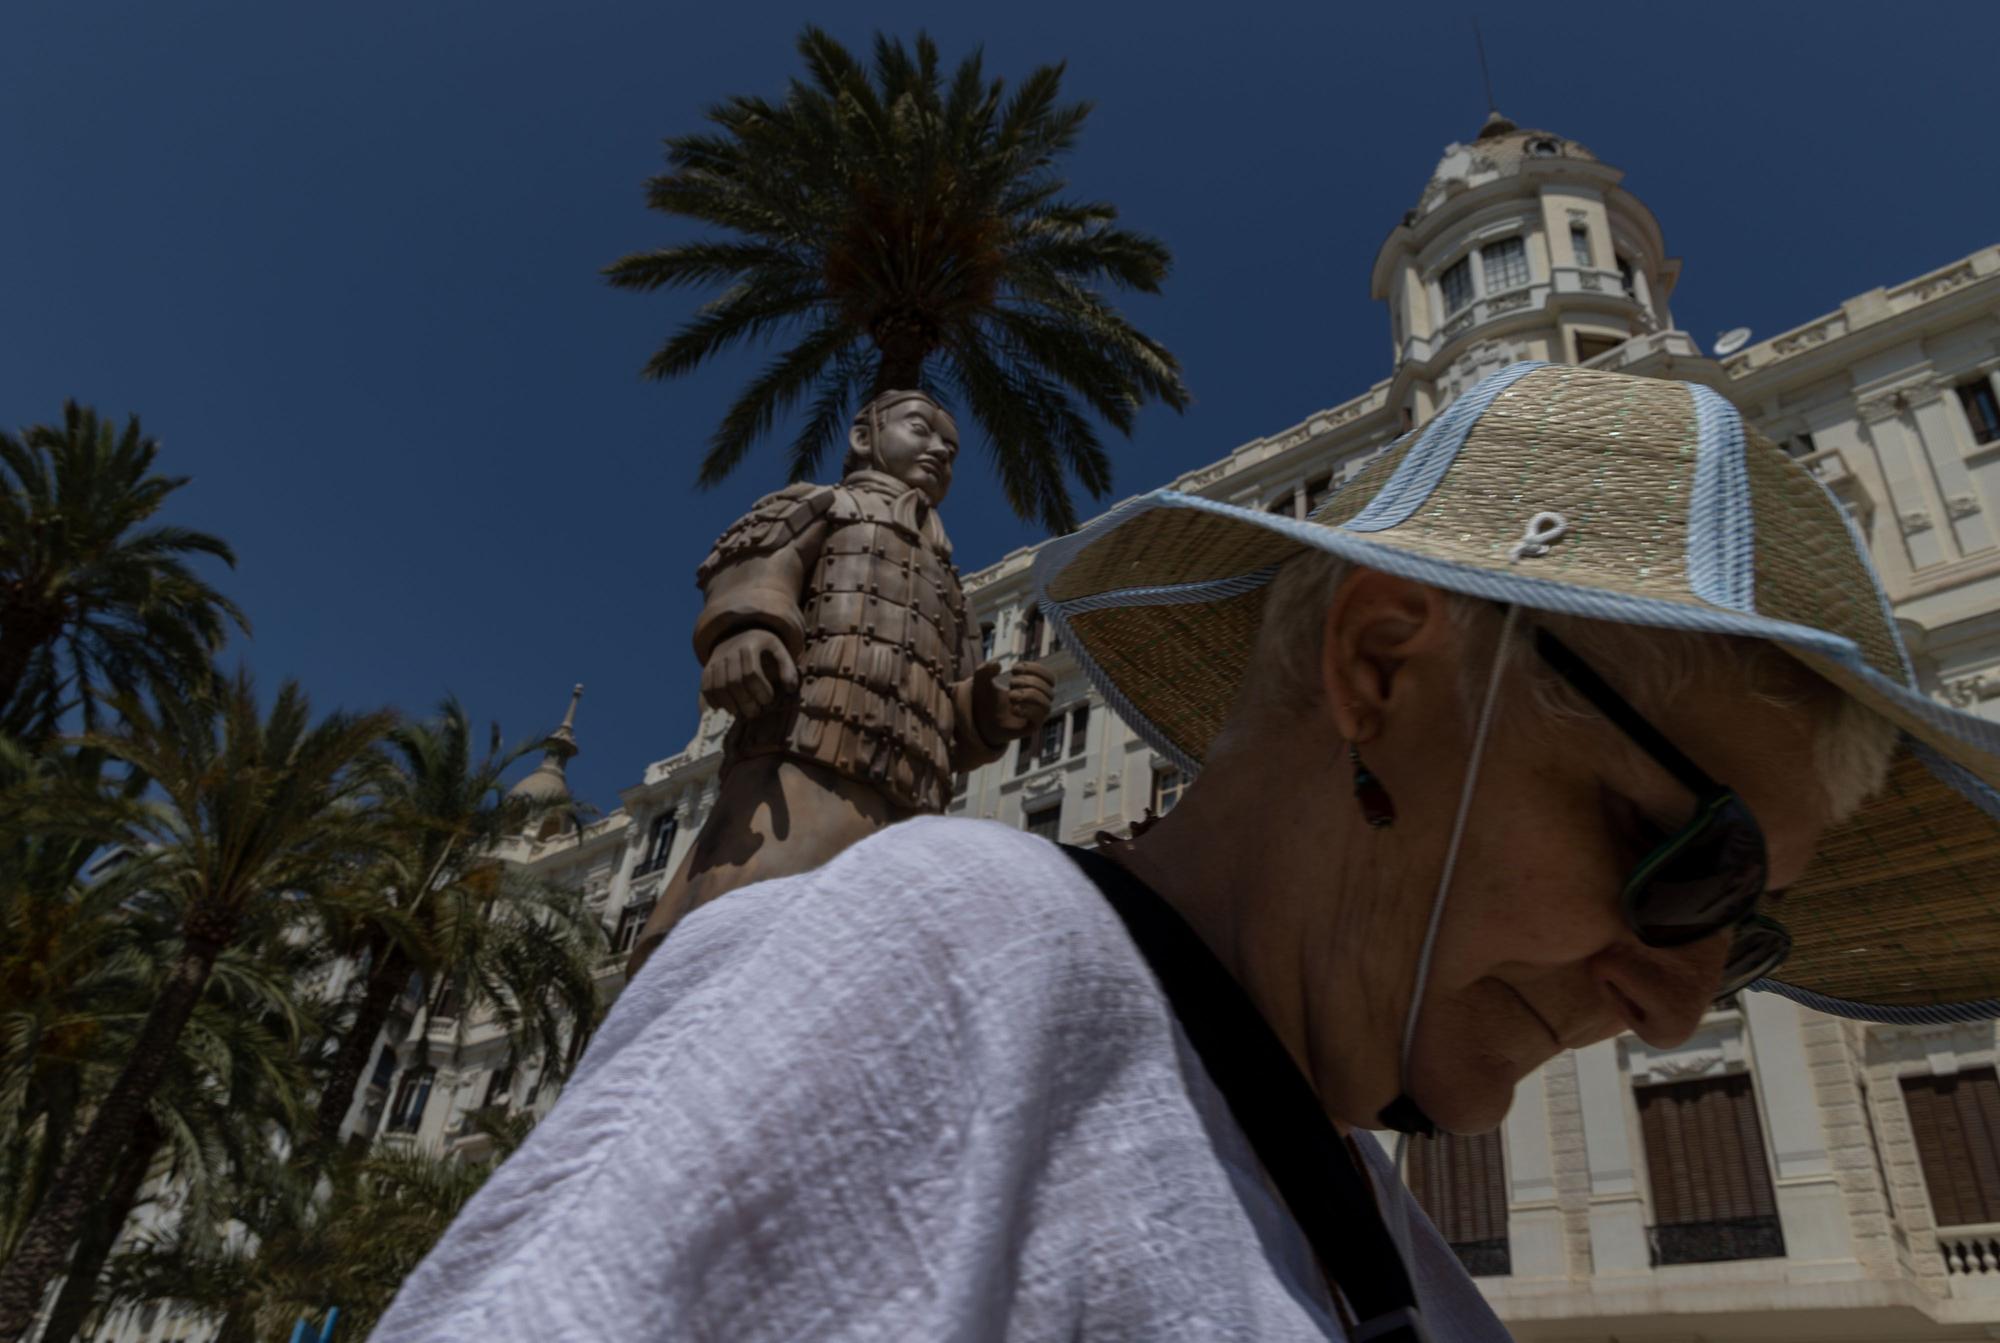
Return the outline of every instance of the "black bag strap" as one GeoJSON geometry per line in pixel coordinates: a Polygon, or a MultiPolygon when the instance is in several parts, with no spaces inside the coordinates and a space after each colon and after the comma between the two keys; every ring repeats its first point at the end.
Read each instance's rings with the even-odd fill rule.
{"type": "Polygon", "coordinates": [[[1426,1337],[1407,1270],[1345,1143],[1293,1059],[1237,981],[1171,906],[1121,865],[1094,851],[1062,846],[1116,912],[1157,979],[1185,1033],[1330,1280],[1337,1283],[1359,1321],[1351,1337],[1358,1343],[1425,1343],[1426,1337]]]}

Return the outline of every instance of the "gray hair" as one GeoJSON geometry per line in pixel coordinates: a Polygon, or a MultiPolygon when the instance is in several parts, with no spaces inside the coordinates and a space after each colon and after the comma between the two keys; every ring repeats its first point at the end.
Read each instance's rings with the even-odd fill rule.
{"type": "MultiPolygon", "coordinates": [[[[1751,697],[1778,708],[1807,710],[1815,717],[1814,765],[1830,822],[1846,818],[1883,785],[1896,739],[1895,727],[1765,640],[1652,629],[1551,615],[1537,617],[1600,664],[1619,667],[1619,691],[1645,703],[1663,703],[1689,686],[1728,677],[1735,682],[1747,678],[1751,697]]],[[[1231,723],[1245,715],[1292,717],[1322,700],[1321,653],[1325,615],[1350,567],[1336,556],[1315,549],[1286,562],[1271,585],[1245,684],[1231,723]]],[[[1560,678],[1540,672],[1522,630],[1503,652],[1511,670],[1525,664],[1533,704],[1549,720],[1589,717],[1593,712],[1560,678]]],[[[1503,624],[1494,603],[1448,592],[1448,617],[1456,628],[1494,640],[1503,624]]],[[[1474,716],[1486,663],[1469,658],[1460,687],[1465,716],[1474,716]]]]}

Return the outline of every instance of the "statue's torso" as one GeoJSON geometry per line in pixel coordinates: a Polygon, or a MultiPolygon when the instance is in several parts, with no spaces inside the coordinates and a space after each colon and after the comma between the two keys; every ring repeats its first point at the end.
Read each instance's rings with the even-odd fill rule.
{"type": "Polygon", "coordinates": [[[951,747],[956,722],[951,685],[969,674],[966,605],[956,570],[919,527],[897,517],[896,498],[871,490],[834,485],[816,558],[811,563],[801,601],[805,629],[797,700],[732,728],[730,746],[737,755],[778,751],[813,760],[877,787],[897,805],[916,811],[941,812],[950,795],[951,747]]]}

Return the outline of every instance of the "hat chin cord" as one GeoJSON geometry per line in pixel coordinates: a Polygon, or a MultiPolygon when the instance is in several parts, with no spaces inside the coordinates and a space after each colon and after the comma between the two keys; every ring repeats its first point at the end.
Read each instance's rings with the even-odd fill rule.
{"type": "MultiPolygon", "coordinates": [[[[1382,1124],[1398,1133],[1394,1149],[1394,1166],[1399,1174],[1403,1171],[1408,1138],[1413,1133],[1429,1136],[1435,1132],[1435,1125],[1410,1093],[1410,1066],[1420,1012],[1428,980],[1432,958],[1491,724],[1508,647],[1519,609],[1508,605],[1483,697],[1453,827],[1421,948],[1401,1040],[1399,1056],[1399,1095],[1377,1116],[1382,1124]]],[[[1394,1223],[1398,1248],[1407,1264],[1411,1258],[1407,1203],[1397,1200],[1399,1214],[1394,1223]]]]}

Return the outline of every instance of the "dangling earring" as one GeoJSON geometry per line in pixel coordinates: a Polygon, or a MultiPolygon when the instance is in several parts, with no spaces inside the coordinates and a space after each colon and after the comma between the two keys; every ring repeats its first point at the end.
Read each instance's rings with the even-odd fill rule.
{"type": "Polygon", "coordinates": [[[1349,743],[1348,756],[1354,767],[1354,787],[1356,800],[1364,818],[1371,827],[1380,828],[1392,825],[1396,818],[1396,810],[1392,799],[1380,781],[1364,764],[1355,745],[1349,743]]]}

